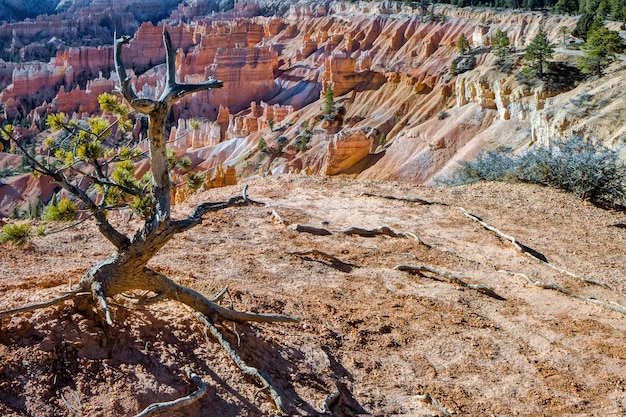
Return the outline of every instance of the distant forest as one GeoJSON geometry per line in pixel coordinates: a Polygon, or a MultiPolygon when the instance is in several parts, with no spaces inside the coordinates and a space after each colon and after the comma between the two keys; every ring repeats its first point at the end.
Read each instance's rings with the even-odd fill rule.
{"type": "Polygon", "coordinates": [[[582,14],[591,15],[597,18],[604,19],[608,18],[618,21],[626,21],[626,0],[437,0],[438,3],[445,3],[460,7],[473,6],[483,6],[512,9],[541,10],[548,10],[563,14],[582,14]]]}

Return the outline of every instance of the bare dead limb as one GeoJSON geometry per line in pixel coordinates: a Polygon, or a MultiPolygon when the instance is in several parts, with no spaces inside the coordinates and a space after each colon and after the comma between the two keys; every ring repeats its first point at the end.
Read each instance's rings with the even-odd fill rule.
{"type": "Polygon", "coordinates": [[[315,249],[302,252],[286,252],[290,255],[294,255],[299,257],[305,260],[311,260],[321,262],[334,268],[340,270],[344,272],[350,272],[355,265],[345,262],[331,255],[321,251],[315,249]]]}
{"type": "MultiPolygon", "coordinates": [[[[61,296],[45,302],[33,304],[28,305],[12,309],[0,311],[0,318],[1,318],[15,314],[28,312],[40,309],[59,304],[67,300],[75,298],[79,296],[76,292],[70,292],[61,296]]],[[[80,295],[86,295],[84,292],[80,295]]]]}
{"type": "Polygon", "coordinates": [[[475,221],[488,230],[493,232],[502,239],[510,241],[516,249],[533,258],[538,260],[547,266],[559,272],[589,284],[600,286],[608,289],[612,289],[609,285],[603,282],[587,278],[573,273],[550,263],[544,255],[537,251],[521,243],[512,236],[509,235],[502,232],[496,228],[488,224],[478,217],[468,212],[463,207],[457,207],[461,212],[469,218],[475,221]]]}
{"type": "Polygon", "coordinates": [[[532,285],[544,289],[548,289],[560,292],[571,297],[595,304],[626,315],[626,307],[620,305],[615,303],[608,303],[592,297],[587,297],[576,293],[552,282],[543,282],[535,280],[524,274],[520,273],[503,270],[499,270],[498,272],[513,276],[519,276],[523,278],[532,285]]]}
{"type": "Polygon", "coordinates": [[[423,394],[421,395],[416,395],[415,397],[416,399],[427,403],[432,405],[440,411],[443,415],[447,416],[451,416],[452,414],[446,409],[435,399],[430,395],[428,394],[423,394]]]}
{"type": "Polygon", "coordinates": [[[155,403],[151,404],[134,417],[146,417],[160,414],[167,411],[169,413],[197,402],[206,392],[206,385],[196,373],[189,369],[186,370],[188,378],[199,388],[197,390],[186,396],[169,402],[155,403]]]}
{"type": "Polygon", "coordinates": [[[288,228],[295,231],[300,232],[321,236],[331,235],[333,233],[327,229],[323,228],[319,228],[312,226],[296,224],[292,224],[288,226],[288,228]]]}
{"type": "Polygon", "coordinates": [[[339,230],[330,230],[323,228],[319,228],[312,226],[296,224],[291,224],[288,228],[293,231],[308,233],[321,236],[330,235],[335,233],[339,234],[356,235],[364,237],[373,237],[383,235],[399,238],[405,238],[413,240],[426,247],[430,248],[432,247],[424,242],[412,232],[405,232],[397,231],[385,225],[371,229],[367,229],[354,226],[339,230]]]}
{"type": "Polygon", "coordinates": [[[196,318],[209,329],[210,333],[214,336],[236,364],[242,371],[254,377],[262,383],[264,389],[268,389],[269,392],[277,408],[282,415],[286,415],[283,406],[281,397],[272,384],[269,377],[263,372],[254,367],[250,366],[244,362],[218,328],[204,315],[197,312],[193,312],[196,318]]]}
{"type": "Polygon", "coordinates": [[[428,265],[412,266],[414,265],[399,264],[392,269],[413,273],[417,273],[421,276],[426,277],[422,272],[429,272],[445,278],[449,281],[463,287],[475,290],[498,300],[505,300],[505,298],[499,295],[491,288],[478,284],[469,284],[454,275],[450,273],[428,265]]]}
{"type": "Polygon", "coordinates": [[[433,204],[442,205],[447,205],[446,203],[436,202],[431,202],[427,200],[415,197],[411,197],[387,195],[382,195],[370,193],[362,193],[358,196],[364,196],[375,197],[394,200],[405,201],[419,204],[420,205],[435,205],[433,204]]]}
{"type": "Polygon", "coordinates": [[[219,303],[224,297],[228,292],[228,287],[225,287],[216,295],[210,300],[214,303],[219,303]]]}

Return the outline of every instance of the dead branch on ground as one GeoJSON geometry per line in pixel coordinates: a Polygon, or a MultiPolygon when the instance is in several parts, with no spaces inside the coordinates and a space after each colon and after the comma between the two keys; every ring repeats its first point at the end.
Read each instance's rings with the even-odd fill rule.
{"type": "Polygon", "coordinates": [[[519,276],[523,278],[532,285],[543,289],[547,289],[557,291],[573,298],[579,299],[583,301],[598,305],[623,314],[626,314],[626,307],[620,305],[615,303],[608,303],[592,297],[587,297],[576,293],[553,282],[543,282],[535,280],[525,274],[503,270],[499,270],[498,272],[513,276],[519,276]]]}
{"type": "Polygon", "coordinates": [[[304,260],[315,261],[320,262],[335,269],[337,269],[343,272],[350,272],[355,265],[353,264],[347,263],[331,255],[321,251],[315,249],[302,252],[287,252],[287,254],[297,256],[304,260]]]}
{"type": "Polygon", "coordinates": [[[444,278],[451,282],[463,287],[475,290],[498,300],[505,300],[505,298],[499,295],[491,288],[478,284],[469,284],[454,275],[450,273],[428,265],[413,266],[413,265],[399,264],[392,269],[396,270],[405,271],[411,273],[415,273],[423,277],[428,277],[422,273],[425,272],[429,272],[435,274],[444,278]]]}
{"type": "Polygon", "coordinates": [[[467,217],[477,222],[486,229],[491,231],[501,238],[510,241],[516,249],[533,258],[540,261],[543,264],[559,272],[589,284],[600,286],[608,289],[612,289],[609,285],[603,282],[587,278],[573,273],[565,269],[552,264],[548,260],[543,254],[521,243],[512,236],[506,234],[482,220],[482,219],[468,212],[462,207],[457,208],[467,217]]]}
{"type": "Polygon", "coordinates": [[[371,193],[364,192],[358,196],[364,196],[375,197],[394,200],[405,201],[419,204],[420,205],[442,205],[447,206],[447,203],[437,202],[431,202],[427,200],[416,197],[395,196],[391,195],[382,195],[371,193]]]}
{"type": "Polygon", "coordinates": [[[315,235],[322,236],[337,234],[356,235],[364,237],[373,237],[381,235],[398,238],[405,238],[416,241],[420,244],[425,246],[430,249],[432,247],[424,242],[412,232],[404,232],[398,231],[385,225],[370,229],[355,227],[354,226],[339,230],[331,230],[307,225],[291,224],[288,228],[295,231],[307,233],[315,235]]]}

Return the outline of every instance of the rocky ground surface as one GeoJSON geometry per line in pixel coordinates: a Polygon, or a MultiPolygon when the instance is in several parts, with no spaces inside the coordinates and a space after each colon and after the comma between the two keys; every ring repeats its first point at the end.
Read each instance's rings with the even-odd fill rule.
{"type": "MultiPolygon", "coordinates": [[[[561,192],[536,186],[489,183],[453,188],[433,188],[394,183],[286,176],[251,181],[250,195],[268,206],[235,208],[209,215],[205,223],[167,245],[150,265],[183,283],[211,295],[227,285],[230,291],[223,302],[237,309],[300,316],[300,324],[224,325],[222,329],[245,360],[269,374],[291,415],[319,415],[328,396],[337,389],[342,393],[330,406],[334,415],[494,415],[626,415],[626,315],[608,308],[626,304],[626,275],[623,265],[626,230],[611,225],[624,221],[625,215],[596,208],[561,192]],[[537,252],[549,263],[535,259],[463,213],[460,207],[537,252]],[[367,237],[336,232],[351,227],[371,229],[384,225],[402,234],[367,237]],[[400,265],[427,265],[442,273],[411,274],[393,268],[400,265]],[[316,235],[294,230],[295,223],[329,230],[332,234],[316,235]],[[530,280],[556,284],[580,298],[530,284],[530,280]],[[493,289],[491,295],[454,281],[453,275],[468,284],[479,284],[493,289]],[[437,204],[389,199],[380,196],[419,198],[437,204]],[[583,282],[581,278],[604,282],[609,288],[583,282]],[[570,276],[551,267],[566,269],[570,276]]],[[[193,390],[182,369],[190,365],[208,385],[208,395],[178,415],[217,416],[269,416],[275,412],[266,391],[244,375],[187,310],[170,301],[142,310],[131,310],[120,301],[114,305],[114,327],[104,326],[97,316],[77,315],[71,303],[5,319],[0,324],[0,414],[4,416],[131,416],[153,402],[172,400],[193,390]]],[[[4,243],[0,265],[0,310],[52,298],[77,281],[91,264],[107,256],[112,248],[85,222],[79,227],[39,239],[18,250],[4,243]]],[[[241,187],[228,187],[197,195],[176,210],[180,217],[201,200],[220,201],[238,193],[241,187]]]]}

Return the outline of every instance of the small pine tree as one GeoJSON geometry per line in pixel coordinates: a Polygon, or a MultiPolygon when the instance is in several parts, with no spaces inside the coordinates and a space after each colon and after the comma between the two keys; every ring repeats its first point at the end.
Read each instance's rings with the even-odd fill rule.
{"type": "Polygon", "coordinates": [[[455,59],[453,59],[451,63],[449,71],[450,75],[454,76],[458,74],[458,67],[457,60],[455,59]]]}
{"type": "Polygon", "coordinates": [[[384,133],[381,133],[379,141],[379,146],[383,147],[386,143],[386,133],[382,132],[384,133]]]}
{"type": "Polygon", "coordinates": [[[553,46],[548,40],[546,32],[545,33],[542,29],[533,39],[527,48],[524,57],[527,62],[527,66],[530,68],[540,77],[544,76],[545,65],[547,64],[548,60],[552,58],[554,51],[553,46]]]}
{"type": "Polygon", "coordinates": [[[506,33],[500,30],[498,30],[494,36],[492,43],[492,50],[495,55],[500,59],[504,59],[508,56],[509,52],[510,41],[506,33]]]}
{"type": "Polygon", "coordinates": [[[429,8],[428,15],[428,19],[430,22],[434,22],[436,19],[434,8],[434,6],[432,6],[429,8]]]}
{"type": "Polygon", "coordinates": [[[559,34],[562,35],[562,41],[563,45],[565,45],[566,37],[569,33],[569,28],[566,26],[561,26],[558,31],[559,34]]]}
{"type": "Polygon", "coordinates": [[[470,49],[470,48],[469,42],[465,34],[461,33],[458,38],[457,41],[457,48],[458,52],[462,55],[468,53],[470,49]]]}
{"type": "Polygon", "coordinates": [[[578,62],[582,73],[601,76],[605,68],[617,59],[617,55],[623,52],[625,47],[624,42],[617,32],[610,30],[603,25],[594,25],[588,34],[587,40],[583,48],[583,56],[579,58],[578,62]]]}
{"type": "Polygon", "coordinates": [[[325,90],[324,99],[324,106],[323,110],[325,114],[329,115],[335,112],[335,105],[333,92],[330,86],[325,90]]]}
{"type": "Polygon", "coordinates": [[[267,120],[267,123],[270,128],[271,132],[275,131],[274,130],[274,118],[270,116],[267,120]]]}
{"type": "Polygon", "coordinates": [[[264,138],[262,137],[261,137],[258,142],[257,145],[257,150],[261,152],[265,151],[267,148],[267,144],[264,138]]]}

